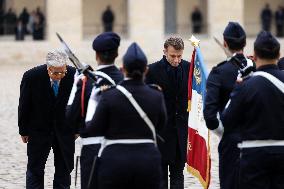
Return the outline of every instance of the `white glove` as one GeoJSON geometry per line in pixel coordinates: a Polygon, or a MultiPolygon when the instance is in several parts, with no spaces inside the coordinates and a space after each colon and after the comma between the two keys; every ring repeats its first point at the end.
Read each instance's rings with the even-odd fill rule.
{"type": "Polygon", "coordinates": [[[101,89],[99,88],[93,87],[89,100],[87,110],[85,121],[86,122],[91,121],[95,113],[98,102],[99,96],[101,89]]]}
{"type": "Polygon", "coordinates": [[[213,132],[214,133],[219,137],[221,138],[224,132],[224,128],[222,122],[221,122],[219,113],[217,113],[217,116],[219,123],[218,127],[216,129],[212,130],[213,132]]]}

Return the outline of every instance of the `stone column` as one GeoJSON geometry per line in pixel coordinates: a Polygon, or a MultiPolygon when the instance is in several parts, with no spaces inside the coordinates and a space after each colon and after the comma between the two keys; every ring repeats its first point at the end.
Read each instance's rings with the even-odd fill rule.
{"type": "Polygon", "coordinates": [[[219,1],[213,0],[208,0],[208,33],[210,37],[212,36],[221,37],[224,30],[229,21],[233,21],[238,22],[243,26],[244,26],[244,0],[233,0],[235,1],[229,0],[231,1],[225,0],[217,0],[219,1]]]}
{"type": "Polygon", "coordinates": [[[81,41],[83,36],[82,21],[82,0],[44,0],[46,1],[47,19],[46,17],[47,25],[47,39],[52,42],[56,42],[57,38],[55,33],[57,32],[62,35],[66,41],[73,40],[71,41],[77,43],[81,41]]]}
{"type": "Polygon", "coordinates": [[[141,45],[146,44],[145,40],[150,41],[162,41],[164,34],[164,0],[128,0],[128,26],[129,38],[140,43],[141,45]]]}

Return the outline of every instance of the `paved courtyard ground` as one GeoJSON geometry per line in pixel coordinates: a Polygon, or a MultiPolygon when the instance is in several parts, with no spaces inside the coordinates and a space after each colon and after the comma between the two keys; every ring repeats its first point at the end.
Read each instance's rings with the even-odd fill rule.
{"type": "MultiPolygon", "coordinates": [[[[19,94],[19,87],[22,75],[26,70],[36,65],[28,64],[24,65],[17,63],[12,64],[0,64],[0,140],[0,189],[21,189],[25,188],[25,175],[27,159],[26,152],[26,144],[23,144],[18,133],[17,118],[17,110],[19,94]]],[[[212,167],[211,175],[212,174],[210,189],[219,189],[218,172],[218,162],[217,145],[219,140],[215,135],[211,134],[211,145],[212,167]]],[[[46,166],[45,177],[45,185],[47,189],[52,188],[52,181],[54,172],[53,163],[53,155],[51,150],[46,166]]],[[[185,188],[188,189],[203,189],[202,188],[197,179],[192,177],[185,169],[185,188]]],[[[72,173],[72,188],[75,188],[74,183],[74,170],[72,173]]]]}

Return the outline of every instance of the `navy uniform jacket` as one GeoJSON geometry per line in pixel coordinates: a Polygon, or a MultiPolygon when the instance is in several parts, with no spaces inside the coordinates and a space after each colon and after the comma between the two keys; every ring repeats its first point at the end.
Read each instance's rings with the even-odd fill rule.
{"type": "MultiPolygon", "coordinates": [[[[284,94],[277,88],[272,84],[265,78],[261,76],[253,76],[245,81],[237,87],[234,90],[231,95],[231,102],[228,108],[224,112],[222,119],[224,126],[229,130],[237,128],[241,128],[241,140],[284,140],[284,94]]],[[[284,72],[280,70],[276,65],[266,65],[258,68],[257,71],[263,71],[268,73],[274,76],[280,80],[280,81],[284,82],[284,72]]]]}
{"type": "MultiPolygon", "coordinates": [[[[230,98],[230,94],[234,87],[237,79],[238,73],[238,67],[234,59],[230,59],[229,61],[225,61],[212,68],[207,80],[206,88],[207,92],[206,94],[204,111],[204,118],[206,122],[207,128],[213,130],[219,127],[219,121],[216,114],[221,114],[230,98]]],[[[239,150],[237,144],[240,140],[239,131],[237,130],[227,132],[227,124],[224,128],[224,133],[220,142],[218,146],[219,158],[219,166],[220,188],[225,189],[229,188],[232,189],[237,188],[239,169],[238,170],[239,160],[239,150]]],[[[238,54],[237,57],[242,62],[245,58],[242,54],[238,54]]]]}
{"type": "MultiPolygon", "coordinates": [[[[68,123],[71,125],[76,128],[76,132],[79,133],[81,137],[90,137],[89,133],[86,132],[85,127],[85,119],[88,103],[91,93],[93,86],[98,87],[105,85],[112,85],[108,80],[98,76],[97,79],[96,83],[93,83],[92,81],[88,79],[86,85],[85,89],[84,104],[84,114],[82,117],[81,112],[82,112],[81,105],[82,82],[82,80],[79,81],[77,85],[77,90],[75,96],[75,97],[71,106],[67,106],[66,117],[67,115],[68,123]]],[[[97,70],[105,73],[117,83],[122,80],[123,80],[123,75],[119,69],[115,66],[111,66],[107,67],[97,70]]]]}
{"type": "Polygon", "coordinates": [[[66,124],[65,114],[65,110],[71,90],[74,78],[75,69],[67,65],[67,73],[65,77],[61,79],[59,87],[59,92],[57,97],[55,97],[51,84],[50,77],[48,76],[47,65],[41,65],[25,72],[22,79],[20,87],[20,94],[18,110],[18,118],[19,134],[23,136],[28,135],[26,136],[41,134],[48,134],[55,131],[59,134],[64,135],[74,134],[74,128],[73,128],[66,124]]]}
{"type": "Polygon", "coordinates": [[[180,71],[179,86],[180,87],[176,87],[176,83],[174,82],[172,77],[167,70],[170,66],[165,57],[165,55],[161,60],[155,63],[149,65],[149,70],[146,76],[146,83],[159,85],[162,89],[164,96],[167,110],[168,120],[166,127],[162,130],[160,134],[165,141],[165,143],[158,144],[162,155],[163,159],[168,162],[172,162],[176,159],[177,151],[180,153],[182,161],[186,162],[186,157],[188,126],[188,114],[187,110],[188,102],[188,84],[189,62],[182,60],[179,66],[180,71]]]}
{"type": "MultiPolygon", "coordinates": [[[[92,120],[86,123],[88,131],[97,136],[103,136],[107,139],[153,139],[152,133],[150,129],[145,122],[140,116],[136,110],[126,97],[119,90],[115,88],[111,88],[103,93],[99,102],[92,120]]],[[[160,130],[164,127],[166,120],[166,112],[164,100],[163,95],[159,90],[153,89],[146,85],[141,81],[130,80],[126,80],[119,83],[124,87],[132,94],[134,98],[152,122],[158,132],[160,130]]]]}
{"type": "MultiPolygon", "coordinates": [[[[229,99],[231,91],[232,91],[235,85],[238,74],[238,66],[233,62],[235,61],[231,59],[230,61],[225,61],[219,64],[215,67],[213,67],[208,77],[206,87],[207,92],[206,95],[204,112],[204,116],[206,123],[207,127],[212,130],[216,129],[218,127],[219,123],[218,119],[217,118],[217,113],[221,113],[224,109],[229,99]]],[[[245,57],[244,56],[240,57],[240,58],[244,59],[245,57]]]]}

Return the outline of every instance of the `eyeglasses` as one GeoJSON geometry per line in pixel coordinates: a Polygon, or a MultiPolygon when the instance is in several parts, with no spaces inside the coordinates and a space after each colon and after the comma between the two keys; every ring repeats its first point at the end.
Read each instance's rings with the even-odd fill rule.
{"type": "Polygon", "coordinates": [[[50,69],[49,71],[51,75],[60,76],[65,75],[67,72],[67,70],[60,72],[52,72],[50,69]]]}

